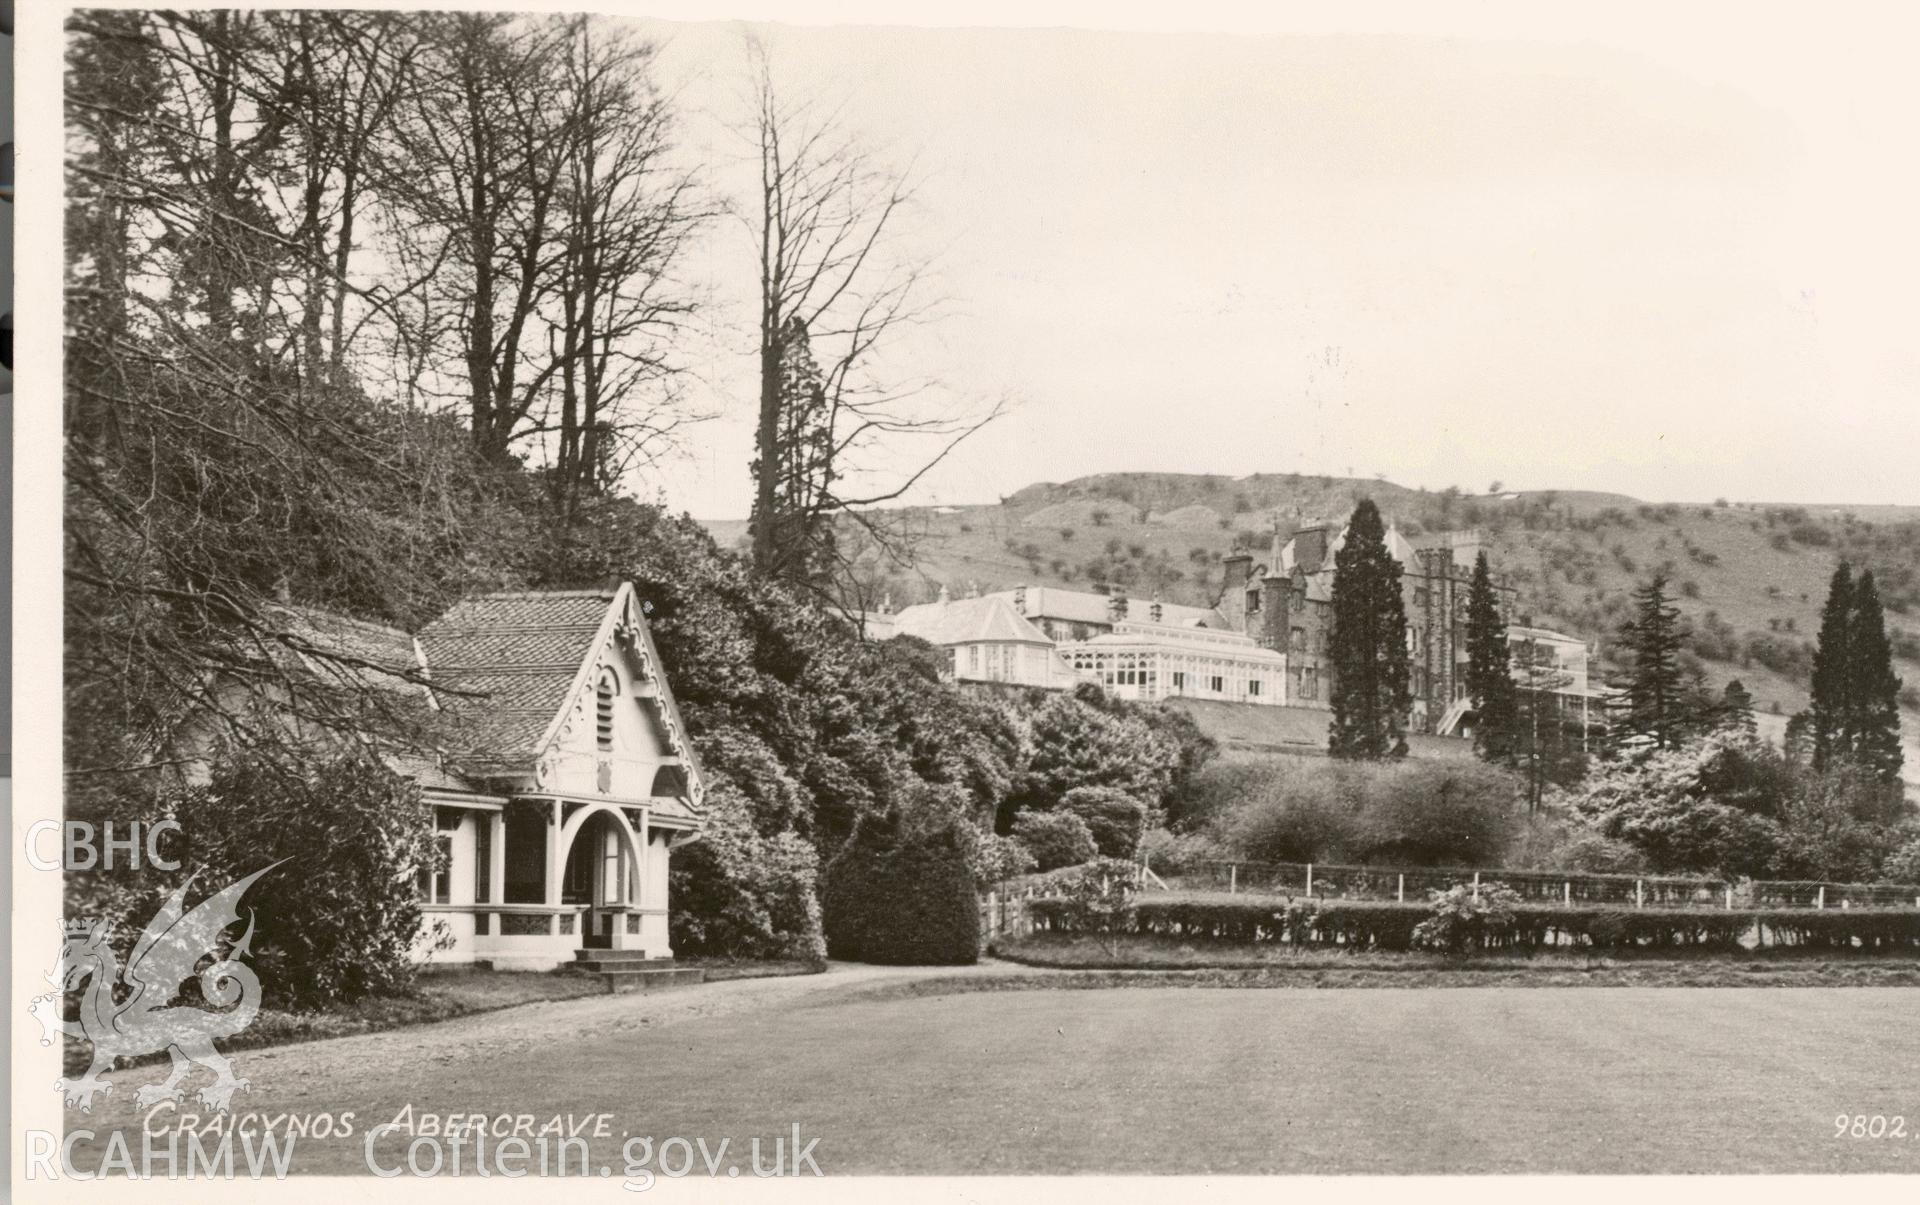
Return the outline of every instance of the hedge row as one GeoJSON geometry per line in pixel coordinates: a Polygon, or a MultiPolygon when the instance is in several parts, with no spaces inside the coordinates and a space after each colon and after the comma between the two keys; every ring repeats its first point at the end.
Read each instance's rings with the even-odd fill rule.
{"type": "MultiPolygon", "coordinates": [[[[1560,945],[1599,949],[1736,948],[1758,925],[1761,944],[1877,951],[1920,951],[1920,910],[1766,910],[1642,909],[1524,904],[1514,910],[1512,923],[1482,935],[1485,948],[1530,949],[1560,945]]],[[[1381,901],[1317,900],[1194,899],[1137,897],[1133,908],[1115,923],[1120,932],[1190,939],[1407,951],[1415,946],[1414,929],[1433,913],[1429,905],[1381,901]]],[[[1065,899],[1035,899],[1027,905],[1037,931],[1085,934],[1103,926],[1079,901],[1065,899]]]]}

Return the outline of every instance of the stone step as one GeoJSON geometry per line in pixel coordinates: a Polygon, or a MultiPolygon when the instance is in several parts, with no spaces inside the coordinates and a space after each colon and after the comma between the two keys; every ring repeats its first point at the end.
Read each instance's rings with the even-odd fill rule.
{"type": "Polygon", "coordinates": [[[610,993],[647,993],[697,985],[704,981],[704,968],[666,966],[653,968],[641,967],[630,963],[607,969],[594,969],[595,977],[604,981],[610,993]]]}
{"type": "Polygon", "coordinates": [[[576,966],[626,966],[630,965],[671,966],[675,965],[672,959],[654,956],[650,957],[647,952],[640,950],[582,949],[575,951],[574,962],[576,966]]]}

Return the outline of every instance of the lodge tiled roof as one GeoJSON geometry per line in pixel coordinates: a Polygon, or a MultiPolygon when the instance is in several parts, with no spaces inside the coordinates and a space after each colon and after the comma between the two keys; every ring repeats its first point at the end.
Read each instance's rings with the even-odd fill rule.
{"type": "MultiPolygon", "coordinates": [[[[646,700],[650,721],[681,764],[681,787],[698,805],[701,773],[659,667],[659,655],[637,610],[612,613],[623,587],[603,589],[496,593],[466,597],[416,633],[307,606],[281,604],[274,618],[290,640],[272,653],[286,665],[351,686],[375,686],[418,710],[418,724],[408,720],[388,734],[384,755],[393,768],[433,790],[485,794],[502,778],[513,779],[533,771],[547,735],[564,709],[600,634],[609,623],[636,643],[659,689],[646,700]]],[[[660,796],[655,808],[689,817],[684,802],[660,796]]]]}
{"type": "Polygon", "coordinates": [[[562,706],[614,598],[614,591],[590,591],[501,593],[468,597],[420,631],[419,640],[443,705],[457,716],[458,747],[450,751],[457,759],[489,764],[531,760],[562,706]]]}

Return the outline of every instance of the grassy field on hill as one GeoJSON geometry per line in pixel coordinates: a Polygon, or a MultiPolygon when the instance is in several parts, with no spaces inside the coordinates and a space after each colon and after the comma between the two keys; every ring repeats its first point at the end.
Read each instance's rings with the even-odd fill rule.
{"type": "MultiPolygon", "coordinates": [[[[1693,653],[1712,685],[1737,676],[1750,688],[1761,712],[1786,716],[1803,707],[1819,610],[1834,563],[1842,556],[1875,571],[1888,609],[1911,728],[1920,727],[1920,507],[1785,506],[1759,503],[1649,504],[1622,495],[1571,491],[1508,492],[1480,495],[1411,489],[1385,481],[1291,474],[1243,477],[1117,472],[1025,488],[995,504],[917,509],[905,517],[924,534],[917,563],[888,582],[897,605],[930,599],[944,582],[956,596],[1024,583],[1086,589],[1105,582],[1175,602],[1210,606],[1219,596],[1222,558],[1240,547],[1264,561],[1273,531],[1316,519],[1339,523],[1360,496],[1369,496],[1412,539],[1441,530],[1477,528],[1486,533],[1497,570],[1508,575],[1518,590],[1517,616],[1599,641],[1605,659],[1634,587],[1656,568],[1666,568],[1694,634],[1693,653]]],[[[744,537],[744,522],[708,524],[724,544],[744,537]]]]}

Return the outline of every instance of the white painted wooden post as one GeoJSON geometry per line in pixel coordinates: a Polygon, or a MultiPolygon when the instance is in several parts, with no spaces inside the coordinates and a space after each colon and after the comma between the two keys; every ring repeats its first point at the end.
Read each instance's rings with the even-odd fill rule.
{"type": "Polygon", "coordinates": [[[504,811],[489,814],[486,821],[489,827],[488,899],[486,903],[499,904],[505,902],[505,869],[506,863],[505,816],[504,811]]]}
{"type": "Polygon", "coordinates": [[[1571,884],[1570,880],[1566,880],[1563,884],[1564,891],[1563,896],[1564,902],[1567,907],[1571,907],[1571,884]]]}
{"type": "Polygon", "coordinates": [[[1817,909],[1824,910],[1826,893],[1824,885],[1818,888],[1816,904],[1817,909]]]}
{"type": "Polygon", "coordinates": [[[1644,879],[1636,879],[1636,908],[1644,908],[1644,879]]]}
{"type": "Polygon", "coordinates": [[[1472,887],[1473,899],[1477,902],[1480,896],[1480,872],[1475,871],[1472,887]]]}
{"type": "Polygon", "coordinates": [[[1230,894],[1237,893],[1237,864],[1230,864],[1230,882],[1229,886],[1230,894]]]}
{"type": "Polygon", "coordinates": [[[1732,891],[1731,885],[1729,883],[1725,889],[1725,905],[1726,909],[1731,910],[1733,906],[1732,891]]]}
{"type": "Polygon", "coordinates": [[[1305,894],[1310,898],[1313,893],[1313,864],[1309,863],[1306,867],[1306,885],[1305,894]]]}
{"type": "Polygon", "coordinates": [[[1397,902],[1404,902],[1404,873],[1397,875],[1397,902]]]}

